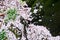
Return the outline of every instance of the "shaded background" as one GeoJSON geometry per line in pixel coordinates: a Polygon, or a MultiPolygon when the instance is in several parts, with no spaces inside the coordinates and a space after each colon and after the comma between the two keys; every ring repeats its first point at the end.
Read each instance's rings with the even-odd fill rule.
{"type": "Polygon", "coordinates": [[[31,15],[33,18],[34,19],[30,22],[33,23],[36,25],[42,25],[46,26],[49,31],[50,29],[51,34],[54,36],[60,35],[60,0],[24,0],[22,0],[27,2],[25,3],[29,4],[27,5],[33,9],[31,9],[32,15],[31,15]],[[37,13],[33,13],[34,9],[38,9],[38,12],[37,13]],[[41,5],[43,8],[40,8],[41,5]],[[38,21],[41,20],[43,21],[38,21]]]}

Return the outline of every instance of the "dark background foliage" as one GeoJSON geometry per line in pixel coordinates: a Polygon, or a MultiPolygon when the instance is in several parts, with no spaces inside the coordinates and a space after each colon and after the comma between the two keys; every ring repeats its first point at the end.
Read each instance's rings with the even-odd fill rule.
{"type": "Polygon", "coordinates": [[[30,22],[33,23],[36,25],[43,25],[47,27],[47,30],[48,28],[53,36],[60,35],[60,0],[24,0],[22,1],[27,1],[25,2],[29,5],[28,6],[32,8],[31,10],[32,14],[31,16],[34,17],[32,21],[30,22]],[[36,13],[37,14],[33,13],[34,9],[38,9],[38,12],[36,13]],[[43,8],[40,8],[41,4],[43,7],[43,8]],[[38,21],[40,19],[43,21],[38,21]],[[41,9],[41,11],[39,10],[41,9]],[[36,5],[37,4],[39,5],[36,5]]]}

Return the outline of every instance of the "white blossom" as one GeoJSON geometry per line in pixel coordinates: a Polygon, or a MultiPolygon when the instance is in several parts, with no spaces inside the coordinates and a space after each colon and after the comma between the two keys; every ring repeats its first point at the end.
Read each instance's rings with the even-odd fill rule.
{"type": "Polygon", "coordinates": [[[42,4],[41,6],[40,4],[40,8],[43,8],[42,4]]]}
{"type": "MultiPolygon", "coordinates": [[[[4,5],[8,8],[5,10],[9,10],[12,6],[12,8],[16,7],[17,13],[15,13],[19,15],[18,16],[17,15],[15,20],[9,20],[6,25],[5,25],[3,21],[6,19],[7,19],[7,14],[4,19],[1,19],[0,17],[0,20],[2,20],[2,25],[0,29],[0,32],[4,29],[7,35],[6,35],[8,39],[9,40],[20,40],[20,37],[16,38],[15,34],[11,31],[8,29],[11,25],[12,23],[14,25],[13,29],[18,28],[20,31],[21,29],[22,35],[21,40],[26,40],[26,37],[24,35],[24,26],[21,22],[21,18],[20,20],[21,16],[25,19],[24,20],[28,21],[26,20],[32,21],[33,17],[30,18],[30,17],[32,13],[31,11],[30,13],[31,8],[30,7],[26,7],[26,8],[23,6],[28,6],[24,0],[24,2],[21,0],[20,0],[20,3],[16,3],[19,2],[19,0],[5,0],[6,3],[4,5]],[[18,2],[16,2],[16,1],[17,1],[18,2]],[[17,7],[17,5],[18,5],[18,6],[17,7]],[[21,7],[20,8],[20,6],[21,6],[21,7]]],[[[50,32],[45,26],[41,26],[32,24],[28,24],[28,28],[26,28],[27,34],[27,36],[28,40],[47,40],[45,39],[50,40],[60,40],[60,36],[53,37],[50,32]]],[[[37,13],[38,9],[34,9],[33,13],[37,13]]],[[[41,22],[43,20],[41,19],[37,20],[41,22]]],[[[43,8],[42,4],[41,6],[40,4],[40,8],[43,8]]],[[[36,4],[37,6],[39,5],[37,4],[36,4]]],[[[51,5],[54,6],[54,5],[55,4],[51,5]]],[[[0,8],[2,8],[1,5],[0,8]]],[[[17,33],[19,33],[18,31],[17,33]]],[[[41,9],[40,10],[41,12],[41,9]]],[[[43,17],[43,16],[42,15],[42,17],[43,17]]],[[[51,21],[51,20],[50,19],[50,21],[51,21]]]]}
{"type": "Polygon", "coordinates": [[[34,9],[33,13],[37,13],[38,9],[34,9]]]}
{"type": "Polygon", "coordinates": [[[43,19],[39,19],[39,22],[43,21],[41,20],[43,19]]]}

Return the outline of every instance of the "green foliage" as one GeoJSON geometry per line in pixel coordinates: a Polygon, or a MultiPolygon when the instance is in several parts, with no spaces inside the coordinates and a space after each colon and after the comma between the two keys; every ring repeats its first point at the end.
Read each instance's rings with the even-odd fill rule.
{"type": "Polygon", "coordinates": [[[11,19],[15,19],[16,15],[16,9],[15,8],[13,9],[8,10],[7,14],[9,21],[11,19]]]}
{"type": "Polygon", "coordinates": [[[3,29],[0,33],[0,40],[5,40],[6,36],[6,34],[4,30],[3,29]]]}
{"type": "Polygon", "coordinates": [[[11,20],[15,20],[17,11],[16,11],[15,7],[14,9],[9,9],[7,12],[7,19],[6,17],[5,22],[8,22],[6,21],[13,19],[11,20]]]}

